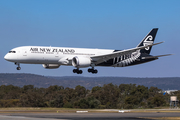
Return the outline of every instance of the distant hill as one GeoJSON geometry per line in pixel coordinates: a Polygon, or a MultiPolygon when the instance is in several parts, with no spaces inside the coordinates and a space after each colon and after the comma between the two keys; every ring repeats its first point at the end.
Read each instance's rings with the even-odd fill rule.
{"type": "Polygon", "coordinates": [[[42,87],[46,88],[52,85],[57,85],[67,87],[74,88],[78,85],[80,85],[85,87],[88,89],[90,89],[95,86],[102,86],[105,84],[107,84],[112,83],[117,85],[124,84],[132,84],[143,85],[147,87],[151,87],[152,86],[157,87],[164,90],[171,89],[173,89],[180,90],[180,77],[159,78],[138,78],[118,77],[76,77],[72,76],[68,77],[57,77],[45,76],[30,74],[7,74],[1,73],[0,76],[0,85],[10,85],[10,84],[21,87],[25,85],[33,85],[36,87],[42,87]]]}

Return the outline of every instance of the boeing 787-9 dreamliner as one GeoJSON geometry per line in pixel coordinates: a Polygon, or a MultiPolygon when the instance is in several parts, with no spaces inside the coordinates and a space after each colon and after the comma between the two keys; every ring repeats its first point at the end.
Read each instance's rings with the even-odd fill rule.
{"type": "Polygon", "coordinates": [[[75,48],[61,47],[55,47],[33,46],[24,46],[15,48],[11,50],[5,55],[4,59],[8,61],[13,62],[18,66],[16,70],[21,70],[20,63],[29,64],[42,64],[43,67],[47,69],[53,69],[58,68],[62,65],[69,66],[74,66],[73,72],[78,74],[82,74],[83,71],[79,69],[81,68],[90,67],[87,71],[91,73],[95,73],[99,72],[95,69],[96,66],[117,67],[123,67],[135,65],[144,63],[152,61],[158,59],[159,57],[166,56],[170,55],[170,54],[154,56],[150,55],[151,50],[153,46],[161,43],[163,42],[156,43],[154,44],[155,37],[158,30],[158,28],[153,28],[147,35],[135,48],[123,50],[98,49],[75,48]]]}

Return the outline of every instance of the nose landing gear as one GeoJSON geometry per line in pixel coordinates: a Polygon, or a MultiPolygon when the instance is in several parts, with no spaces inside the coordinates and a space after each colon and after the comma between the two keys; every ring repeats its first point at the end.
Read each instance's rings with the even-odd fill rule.
{"type": "Polygon", "coordinates": [[[19,66],[15,69],[20,70],[21,70],[20,64],[19,63],[15,63],[15,65],[19,66]]]}

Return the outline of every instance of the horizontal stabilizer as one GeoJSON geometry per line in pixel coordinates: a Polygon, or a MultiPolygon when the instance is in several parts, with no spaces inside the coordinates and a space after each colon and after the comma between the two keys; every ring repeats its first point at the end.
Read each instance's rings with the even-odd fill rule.
{"type": "Polygon", "coordinates": [[[148,59],[159,58],[160,57],[174,55],[172,54],[165,54],[167,55],[162,55],[154,56],[142,57],[142,59],[148,59]]]}

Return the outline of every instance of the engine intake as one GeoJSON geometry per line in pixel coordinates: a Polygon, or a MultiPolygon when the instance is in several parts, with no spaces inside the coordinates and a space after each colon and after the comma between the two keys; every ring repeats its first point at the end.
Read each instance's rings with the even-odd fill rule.
{"type": "Polygon", "coordinates": [[[84,57],[77,57],[77,56],[73,58],[72,61],[72,65],[77,68],[89,67],[91,65],[91,61],[90,58],[84,57]]]}
{"type": "Polygon", "coordinates": [[[58,64],[43,64],[42,66],[47,69],[54,69],[59,68],[60,65],[58,64]]]}

